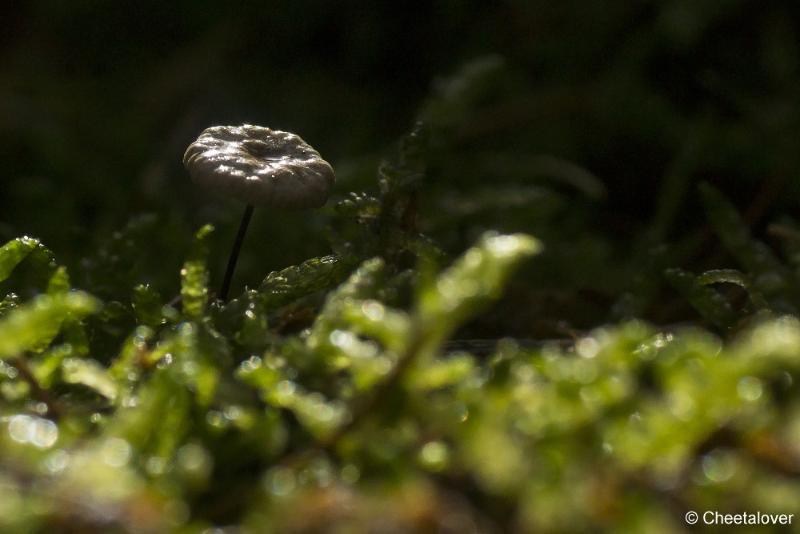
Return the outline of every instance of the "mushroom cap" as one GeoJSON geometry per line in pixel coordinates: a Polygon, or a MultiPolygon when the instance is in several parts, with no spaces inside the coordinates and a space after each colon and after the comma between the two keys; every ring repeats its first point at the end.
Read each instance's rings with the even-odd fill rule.
{"type": "Polygon", "coordinates": [[[241,126],[216,126],[205,129],[184,153],[183,162],[194,182],[217,193],[232,196],[248,204],[296,210],[320,207],[325,204],[335,180],[334,172],[330,164],[321,158],[320,154],[295,134],[259,126],[245,124],[241,126]]]}

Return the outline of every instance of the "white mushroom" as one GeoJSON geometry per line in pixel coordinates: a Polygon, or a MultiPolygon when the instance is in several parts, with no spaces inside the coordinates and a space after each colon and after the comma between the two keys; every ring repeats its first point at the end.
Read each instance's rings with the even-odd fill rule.
{"type": "Polygon", "coordinates": [[[305,209],[323,206],[335,181],[333,169],[315,150],[298,136],[292,133],[247,124],[240,126],[218,126],[207,128],[188,148],[183,159],[184,164],[195,182],[217,193],[232,196],[250,205],[262,205],[285,209],[305,209]]]}
{"type": "Polygon", "coordinates": [[[214,126],[203,131],[195,142],[189,145],[183,157],[183,162],[194,182],[216,193],[237,198],[247,204],[229,260],[219,297],[226,301],[238,257],[255,205],[291,210],[299,210],[320,207],[325,204],[335,180],[334,172],[329,163],[322,159],[319,153],[295,134],[259,126],[245,124],[241,126],[214,126]]]}

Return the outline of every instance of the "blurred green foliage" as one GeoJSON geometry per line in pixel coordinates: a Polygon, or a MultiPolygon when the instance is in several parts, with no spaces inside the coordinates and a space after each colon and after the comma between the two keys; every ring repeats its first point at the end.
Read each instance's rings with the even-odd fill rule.
{"type": "Polygon", "coordinates": [[[381,2],[355,7],[306,2],[231,8],[204,2],[154,3],[147,9],[40,0],[9,15],[0,66],[0,157],[4,160],[0,209],[0,336],[0,531],[153,532],[478,532],[683,531],[685,511],[794,513],[800,497],[800,366],[800,225],[790,216],[800,193],[795,135],[799,125],[798,7],[784,2],[497,2],[441,3],[402,17],[381,2]],[[179,166],[182,149],[205,125],[245,121],[299,132],[335,165],[338,188],[325,210],[302,214],[257,212],[229,303],[215,297],[239,207],[196,191],[179,166]]]}

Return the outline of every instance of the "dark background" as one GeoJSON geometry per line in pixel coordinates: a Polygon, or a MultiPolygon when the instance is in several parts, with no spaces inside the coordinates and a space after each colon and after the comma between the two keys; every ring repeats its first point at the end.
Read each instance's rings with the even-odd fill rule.
{"type": "MultiPolygon", "coordinates": [[[[335,199],[352,190],[376,191],[376,165],[412,125],[426,103],[447,93],[439,81],[477,58],[489,56],[503,63],[498,79],[464,116],[423,190],[422,227],[449,252],[459,252],[484,228],[530,232],[545,239],[552,260],[536,275],[581,297],[571,300],[559,294],[525,304],[579,324],[605,318],[640,267],[642,249],[687,239],[695,247],[674,260],[693,266],[725,265],[725,258],[697,259],[709,245],[703,214],[693,192],[698,181],[712,182],[734,200],[760,236],[770,221],[797,213],[800,115],[800,6],[797,2],[726,0],[507,2],[457,1],[401,3],[393,2],[68,2],[54,1],[4,2],[0,15],[0,241],[27,234],[39,237],[74,271],[110,237],[140,213],[156,213],[158,222],[142,255],[145,266],[139,276],[168,292],[177,289],[177,272],[194,230],[206,221],[216,223],[214,278],[218,278],[241,208],[236,203],[212,198],[193,187],[180,163],[184,148],[208,125],[248,122],[298,132],[335,166],[338,176],[335,199]],[[529,204],[508,209],[466,210],[437,222],[438,200],[453,193],[481,198],[486,190],[513,186],[543,193],[529,204]],[[604,186],[583,194],[526,166],[543,155],[571,163],[604,186]],[[485,152],[496,159],[474,162],[485,152]],[[576,308],[596,306],[592,314],[576,308]]],[[[329,210],[307,214],[258,211],[244,254],[240,284],[256,281],[270,270],[329,252],[324,229],[329,210]]],[[[655,315],[646,306],[629,312],[655,315]]]]}

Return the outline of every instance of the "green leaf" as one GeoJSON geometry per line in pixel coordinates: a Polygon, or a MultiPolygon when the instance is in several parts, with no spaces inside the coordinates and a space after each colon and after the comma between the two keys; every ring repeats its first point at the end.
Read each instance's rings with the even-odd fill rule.
{"type": "Polygon", "coordinates": [[[143,383],[134,403],[120,407],[108,426],[105,435],[123,439],[143,455],[156,456],[156,462],[168,464],[176,448],[183,439],[190,424],[188,417],[191,406],[191,394],[184,385],[170,368],[159,368],[153,374],[151,378],[143,383]]]}
{"type": "Polygon", "coordinates": [[[692,306],[705,318],[714,325],[724,329],[729,328],[735,324],[737,317],[730,304],[725,298],[713,289],[700,282],[694,274],[678,268],[665,270],[665,276],[672,286],[687,299],[692,306]]]}
{"type": "Polygon", "coordinates": [[[766,244],[753,238],[748,227],[732,203],[717,190],[705,182],[699,187],[708,218],[727,249],[751,275],[754,287],[768,298],[784,294],[791,289],[790,272],[774,254],[766,244]]]}
{"type": "Polygon", "coordinates": [[[56,377],[58,372],[61,368],[63,361],[76,355],[74,347],[68,343],[64,343],[53,347],[45,352],[32,363],[32,371],[40,386],[45,389],[50,388],[56,377]]]}
{"type": "Polygon", "coordinates": [[[19,306],[20,300],[19,296],[14,293],[8,293],[0,302],[0,319],[6,315],[11,311],[15,309],[19,306]]]}
{"type": "Polygon", "coordinates": [[[111,366],[109,370],[110,375],[119,383],[124,383],[133,382],[140,378],[140,363],[144,354],[147,350],[149,341],[154,337],[154,331],[146,326],[138,326],[126,340],[119,354],[111,366]]]}
{"type": "MultiPolygon", "coordinates": [[[[182,322],[149,354],[148,363],[157,363],[169,369],[178,381],[192,390],[201,406],[208,406],[215,394],[219,383],[223,364],[227,364],[227,360],[229,356],[226,341],[206,324],[200,324],[192,322],[182,322]]],[[[115,375],[119,376],[119,372],[115,370],[115,375]]]]}
{"type": "Polygon", "coordinates": [[[434,283],[424,284],[418,295],[416,318],[424,328],[437,331],[434,336],[442,340],[468,317],[499,296],[507,279],[522,260],[538,253],[541,249],[541,244],[533,237],[523,234],[501,235],[494,233],[487,233],[480,240],[478,244],[467,251],[450,267],[438,276],[434,283]]]}
{"type": "Polygon", "coordinates": [[[209,295],[209,275],[206,265],[208,254],[208,239],[213,230],[213,226],[207,224],[196,233],[194,246],[189,258],[184,264],[181,274],[181,291],[183,310],[188,317],[196,319],[200,318],[205,311],[209,295]]]}
{"type": "Polygon", "coordinates": [[[272,358],[261,359],[256,357],[245,361],[239,368],[237,375],[239,379],[257,389],[264,401],[273,406],[286,409],[292,411],[307,431],[318,438],[323,438],[331,432],[346,419],[346,409],[338,402],[332,402],[317,392],[310,392],[297,383],[289,379],[284,373],[281,365],[272,358]]]}
{"type": "Polygon", "coordinates": [[[65,319],[72,317],[78,319],[100,310],[100,304],[94,297],[82,292],[70,292],[52,296],[48,295],[42,295],[12,311],[0,321],[0,358],[17,356],[26,351],[36,351],[44,349],[58,333],[65,319]]]}
{"type": "MultiPolygon", "coordinates": [[[[72,317],[68,317],[64,321],[62,328],[64,340],[71,344],[76,354],[87,356],[89,352],[89,342],[85,327],[81,321],[72,317]]],[[[63,294],[69,291],[71,287],[70,278],[65,266],[58,266],[52,275],[48,283],[47,293],[51,295],[63,294]]]]}
{"type": "Polygon", "coordinates": [[[409,377],[409,382],[414,389],[421,391],[433,390],[446,387],[464,382],[475,370],[476,366],[474,358],[469,355],[459,355],[448,358],[436,360],[425,366],[421,366],[413,369],[409,377]]]}
{"type": "Polygon", "coordinates": [[[314,322],[307,340],[307,345],[313,350],[318,351],[318,357],[325,358],[327,351],[337,352],[330,343],[330,334],[339,326],[343,326],[342,311],[345,303],[358,299],[362,299],[374,296],[385,274],[385,263],[380,258],[374,258],[364,262],[349,278],[327,297],[324,306],[314,322]]]}
{"type": "Polygon", "coordinates": [[[737,285],[746,291],[753,305],[758,309],[768,309],[769,305],[761,294],[755,290],[749,277],[740,271],[733,269],[720,269],[716,270],[711,270],[703,273],[697,277],[697,282],[703,285],[726,283],[737,285]]]}
{"type": "Polygon", "coordinates": [[[347,275],[352,267],[351,263],[338,256],[325,256],[307,260],[298,265],[289,267],[280,271],[271,272],[263,281],[258,290],[268,310],[281,306],[305,296],[328,288],[341,282],[347,275]]]}
{"type": "Polygon", "coordinates": [[[733,269],[718,269],[707,271],[697,277],[698,284],[707,285],[721,283],[729,283],[737,285],[746,290],[750,290],[750,282],[746,275],[740,271],[733,269]]]}
{"type": "Polygon", "coordinates": [[[0,247],[0,282],[6,280],[10,275],[16,266],[21,262],[34,250],[41,245],[40,241],[36,239],[27,237],[23,237],[12,240],[0,247]]]}
{"type": "Polygon", "coordinates": [[[364,221],[377,219],[380,213],[380,200],[366,193],[349,192],[345,199],[338,201],[334,206],[334,211],[341,217],[355,218],[364,221]]]}
{"type": "Polygon", "coordinates": [[[381,195],[381,213],[384,218],[390,215],[400,216],[396,211],[398,203],[401,199],[401,195],[416,187],[419,181],[423,177],[427,167],[427,157],[429,146],[429,132],[424,122],[417,122],[409,133],[402,138],[394,158],[384,161],[381,165],[379,171],[380,178],[379,183],[381,195]]]}
{"type": "Polygon", "coordinates": [[[163,323],[163,301],[159,292],[147,284],[139,284],[134,288],[132,300],[132,306],[138,323],[150,327],[156,327],[163,323]]]}
{"type": "Polygon", "coordinates": [[[62,266],[59,266],[51,277],[48,284],[47,293],[51,295],[68,292],[71,286],[70,279],[66,267],[62,266]]]}
{"type": "Polygon", "coordinates": [[[109,374],[107,370],[98,363],[92,360],[69,358],[63,361],[62,368],[62,374],[63,378],[66,383],[82,385],[98,393],[113,402],[117,398],[118,392],[117,385],[109,374]]]}

